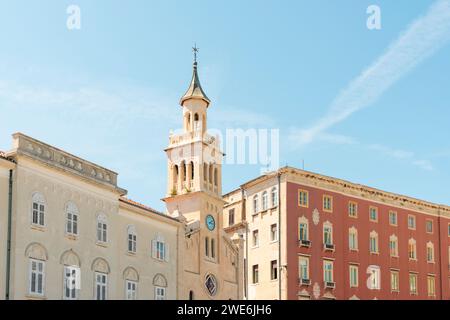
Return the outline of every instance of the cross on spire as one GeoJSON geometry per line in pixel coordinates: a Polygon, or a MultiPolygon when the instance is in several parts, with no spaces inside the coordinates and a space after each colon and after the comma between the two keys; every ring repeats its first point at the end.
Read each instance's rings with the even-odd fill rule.
{"type": "Polygon", "coordinates": [[[194,61],[196,64],[197,60],[197,54],[199,51],[199,49],[196,45],[195,43],[194,46],[192,49],[192,50],[194,54],[194,61]]]}

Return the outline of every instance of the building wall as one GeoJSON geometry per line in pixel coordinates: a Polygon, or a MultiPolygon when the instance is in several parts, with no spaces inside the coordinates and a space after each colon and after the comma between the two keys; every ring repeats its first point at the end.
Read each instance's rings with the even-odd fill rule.
{"type": "Polygon", "coordinates": [[[297,299],[300,293],[315,298],[334,297],[338,299],[358,298],[363,299],[444,299],[450,298],[448,294],[449,287],[448,278],[448,250],[449,242],[447,226],[449,219],[427,213],[394,206],[378,201],[370,200],[303,184],[289,182],[287,189],[287,240],[289,287],[288,299],[297,299]],[[311,285],[303,286],[298,285],[299,271],[299,255],[309,256],[310,261],[309,265],[311,285]],[[300,247],[298,241],[298,226],[300,217],[307,217],[309,224],[309,232],[310,248],[300,247]],[[334,263],[334,273],[335,289],[325,289],[323,277],[323,259],[331,259],[334,263]],[[379,290],[367,288],[366,282],[369,277],[367,268],[372,265],[379,266],[381,270],[381,286],[379,290]],[[332,222],[335,251],[325,251],[323,247],[323,223],[332,222]],[[356,227],[358,234],[358,251],[349,251],[348,232],[350,227],[356,227]],[[378,233],[379,254],[369,253],[369,234],[374,231],[378,233]],[[358,288],[350,288],[349,264],[358,265],[358,288]],[[400,279],[399,292],[391,292],[390,277],[390,270],[398,270],[400,279]],[[389,237],[394,234],[398,237],[399,258],[390,256],[389,245],[389,237]],[[409,291],[409,272],[415,272],[418,276],[418,295],[412,295],[409,291]],[[408,242],[410,238],[415,238],[417,246],[417,260],[409,260],[408,255],[408,242]],[[436,293],[435,297],[429,297],[427,290],[427,275],[435,275],[436,293]],[[431,241],[434,245],[435,263],[427,263],[426,254],[426,244],[431,241]],[[328,213],[323,210],[323,195],[333,196],[333,211],[328,213]],[[303,189],[309,193],[308,207],[299,206],[298,191],[303,189]],[[354,201],[358,207],[358,216],[354,218],[348,215],[348,201],[354,201]],[[369,210],[371,206],[378,208],[378,222],[369,221],[369,210]],[[389,211],[397,212],[398,221],[397,226],[390,226],[389,221],[389,211]],[[408,228],[408,215],[414,215],[416,219],[416,229],[412,230],[408,228]],[[426,233],[426,220],[433,222],[433,233],[426,233]],[[443,249],[439,255],[439,240],[440,234],[443,249]],[[442,266],[442,277],[440,274],[442,266]]]}

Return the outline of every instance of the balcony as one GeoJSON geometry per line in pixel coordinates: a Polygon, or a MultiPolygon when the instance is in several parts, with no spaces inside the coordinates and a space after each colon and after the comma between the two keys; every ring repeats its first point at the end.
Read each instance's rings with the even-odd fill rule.
{"type": "Polygon", "coordinates": [[[311,284],[311,280],[309,279],[303,278],[299,278],[298,282],[300,286],[309,286],[311,284]]]}
{"type": "Polygon", "coordinates": [[[335,287],[335,282],[329,281],[325,281],[324,283],[324,287],[330,289],[334,289],[335,287]]]}
{"type": "Polygon", "coordinates": [[[302,247],[307,247],[307,248],[311,247],[311,242],[310,240],[302,239],[300,240],[299,241],[299,246],[302,247]]]}
{"type": "Polygon", "coordinates": [[[324,250],[327,251],[334,251],[335,249],[335,248],[334,244],[328,243],[324,243],[324,250]]]}

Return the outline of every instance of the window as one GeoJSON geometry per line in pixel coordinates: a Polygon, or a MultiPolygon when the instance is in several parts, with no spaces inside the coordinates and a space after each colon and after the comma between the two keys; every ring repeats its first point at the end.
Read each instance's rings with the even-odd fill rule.
{"type": "Polygon", "coordinates": [[[252,242],[253,240],[252,244],[254,248],[255,247],[259,246],[259,232],[258,230],[254,230],[252,234],[252,242]]]}
{"type": "Polygon", "coordinates": [[[252,280],[253,284],[255,284],[259,283],[259,270],[258,265],[253,265],[252,270],[252,280]]]}
{"type": "Polygon", "coordinates": [[[378,234],[374,231],[373,230],[370,234],[369,246],[370,252],[371,253],[378,253],[378,234]]]}
{"type": "Polygon", "coordinates": [[[228,222],[229,226],[230,226],[234,225],[235,221],[235,209],[230,209],[229,211],[228,218],[228,222]]]}
{"type": "Polygon", "coordinates": [[[277,241],[278,239],[277,224],[272,224],[270,228],[270,240],[273,241],[277,241]]]}
{"type": "Polygon", "coordinates": [[[41,226],[45,226],[45,218],[44,220],[46,206],[44,197],[39,193],[34,193],[32,197],[32,224],[34,225],[41,226]]]}
{"type": "Polygon", "coordinates": [[[357,216],[357,203],[350,201],[348,204],[348,215],[351,217],[356,218],[357,216]]]}
{"type": "Polygon", "coordinates": [[[264,211],[268,209],[268,195],[267,191],[264,191],[262,194],[262,210],[264,211]]]}
{"type": "Polygon", "coordinates": [[[328,222],[329,223],[324,223],[323,230],[323,243],[326,245],[331,245],[333,244],[332,229],[332,225],[328,222]]]}
{"type": "Polygon", "coordinates": [[[68,266],[64,266],[64,270],[63,293],[63,298],[66,300],[75,300],[78,298],[78,294],[80,287],[80,270],[78,267],[68,266]]]}
{"type": "Polygon", "coordinates": [[[414,230],[416,229],[416,219],[414,215],[408,215],[408,228],[414,230]]]}
{"type": "Polygon", "coordinates": [[[370,275],[369,279],[368,280],[368,285],[369,289],[379,290],[380,288],[380,284],[381,274],[380,267],[375,265],[370,265],[367,270],[367,271],[370,275]]]}
{"type": "Polygon", "coordinates": [[[137,282],[129,280],[126,280],[125,287],[126,285],[126,300],[136,300],[137,298],[137,282]]]}
{"type": "Polygon", "coordinates": [[[417,260],[416,242],[415,240],[411,238],[408,243],[408,256],[410,260],[417,260]]]}
{"type": "Polygon", "coordinates": [[[166,300],[166,288],[162,287],[155,287],[155,300],[166,300]]]}
{"type": "Polygon", "coordinates": [[[298,205],[302,207],[308,207],[308,202],[309,195],[308,191],[303,190],[299,190],[298,193],[298,205]]]}
{"type": "Polygon", "coordinates": [[[326,195],[324,195],[323,198],[323,210],[327,212],[332,212],[333,208],[333,200],[332,196],[326,195]]]}
{"type": "Polygon", "coordinates": [[[273,262],[272,260],[270,264],[271,276],[271,280],[276,280],[278,275],[277,260],[273,260],[273,262]]]}
{"type": "Polygon", "coordinates": [[[391,270],[390,275],[391,291],[394,292],[399,292],[399,272],[394,270],[391,270]]]}
{"type": "Polygon", "coordinates": [[[434,297],[436,296],[435,283],[435,277],[431,275],[427,276],[427,286],[428,296],[430,297],[434,297]]]}
{"type": "Polygon", "coordinates": [[[358,287],[358,266],[354,265],[350,265],[349,268],[350,283],[350,287],[358,287]]]}
{"type": "MultiPolygon", "coordinates": [[[[168,244],[165,243],[164,238],[160,235],[159,235],[154,239],[152,241],[152,257],[158,260],[163,261],[169,261],[169,248],[168,244]]],[[[208,250],[208,249],[206,246],[205,251],[206,254],[208,250]]],[[[207,242],[208,241],[205,241],[205,246],[207,242]]],[[[207,238],[204,239],[207,240],[207,238]]]]}
{"type": "Polygon", "coordinates": [[[323,273],[324,278],[324,282],[333,282],[333,262],[328,260],[324,260],[323,263],[323,269],[324,275],[323,273]]]}
{"type": "Polygon", "coordinates": [[[426,232],[429,233],[433,233],[433,221],[431,220],[427,220],[426,223],[426,232]]]}
{"type": "Polygon", "coordinates": [[[272,207],[274,207],[278,206],[278,191],[276,187],[272,188],[271,191],[272,207]]]}
{"type": "Polygon", "coordinates": [[[213,258],[214,260],[215,256],[215,240],[213,239],[211,239],[211,258],[213,258]]]}
{"type": "Polygon", "coordinates": [[[428,242],[426,247],[427,253],[427,262],[430,263],[434,263],[434,246],[432,242],[428,242]]]}
{"type": "Polygon", "coordinates": [[[253,198],[253,210],[254,214],[258,213],[259,211],[259,199],[258,195],[255,195],[253,198]]]}
{"type": "Polygon", "coordinates": [[[134,226],[129,226],[127,232],[127,248],[128,252],[132,253],[136,253],[137,249],[137,237],[136,233],[135,228],[134,226]]]}
{"type": "Polygon", "coordinates": [[[393,211],[390,211],[389,214],[389,222],[391,226],[397,226],[397,212],[393,211]]]}
{"type": "Polygon", "coordinates": [[[309,280],[309,257],[303,256],[299,256],[299,278],[303,280],[309,280]]]}
{"type": "Polygon", "coordinates": [[[307,220],[303,217],[299,219],[301,220],[299,223],[299,240],[308,240],[308,224],[307,220]]]}
{"type": "Polygon", "coordinates": [[[410,294],[416,295],[418,293],[417,286],[417,274],[413,273],[410,273],[409,276],[409,280],[410,294]]]}
{"type": "Polygon", "coordinates": [[[351,227],[350,229],[349,227],[349,250],[357,251],[358,249],[358,237],[357,230],[355,227],[351,227]]]}
{"type": "Polygon", "coordinates": [[[205,256],[209,257],[209,238],[207,237],[205,237],[205,256]]]}
{"type": "Polygon", "coordinates": [[[107,221],[106,216],[101,214],[97,218],[97,241],[102,243],[106,243],[107,241],[107,221]]]}
{"type": "Polygon", "coordinates": [[[32,295],[44,296],[45,271],[45,262],[40,260],[30,259],[29,272],[29,293],[32,295]]]}
{"type": "Polygon", "coordinates": [[[74,203],[70,202],[66,205],[66,233],[70,235],[78,235],[78,209],[77,207],[74,203]]]}
{"type": "Polygon", "coordinates": [[[450,236],[450,222],[448,225],[448,236],[450,236]]]}
{"type": "Polygon", "coordinates": [[[375,222],[379,221],[378,220],[378,209],[375,207],[370,207],[369,210],[369,217],[370,221],[375,222]]]}
{"type": "Polygon", "coordinates": [[[389,239],[389,244],[390,256],[393,257],[398,257],[398,239],[396,235],[391,235],[389,239]]]}
{"type": "Polygon", "coordinates": [[[98,300],[106,300],[107,298],[107,274],[99,272],[95,272],[95,299],[98,300]]]}

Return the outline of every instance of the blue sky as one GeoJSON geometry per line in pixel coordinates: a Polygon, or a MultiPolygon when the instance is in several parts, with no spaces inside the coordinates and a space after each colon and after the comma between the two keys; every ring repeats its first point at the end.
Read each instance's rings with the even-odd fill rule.
{"type": "MultiPolygon", "coordinates": [[[[199,72],[203,87],[212,102],[209,112],[209,126],[215,128],[280,128],[280,164],[301,167],[303,159],[308,170],[439,203],[449,204],[450,182],[450,89],[450,31],[448,10],[429,10],[434,5],[448,5],[448,0],[424,1],[341,0],[337,1],[115,1],[1,1],[0,7],[0,149],[10,149],[12,132],[20,131],[118,172],[120,185],[128,190],[131,198],[163,210],[162,198],[166,190],[166,159],[163,150],[167,145],[169,130],[181,126],[181,108],[177,103],[189,84],[192,68],[191,48],[195,41],[199,48],[199,72]],[[367,6],[375,4],[381,8],[382,30],[367,30],[367,6]],[[72,3],[81,8],[81,29],[69,31],[66,26],[67,8],[72,3]]],[[[259,165],[225,165],[223,171],[224,192],[228,191],[261,173],[259,165]]]]}

